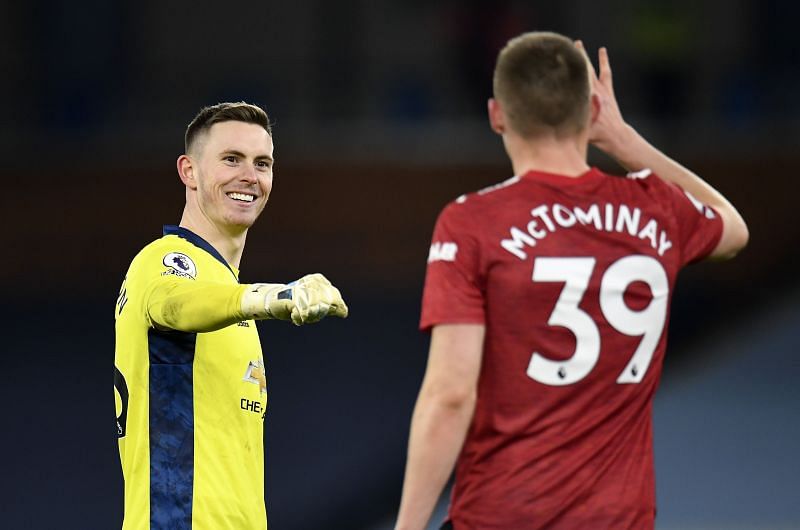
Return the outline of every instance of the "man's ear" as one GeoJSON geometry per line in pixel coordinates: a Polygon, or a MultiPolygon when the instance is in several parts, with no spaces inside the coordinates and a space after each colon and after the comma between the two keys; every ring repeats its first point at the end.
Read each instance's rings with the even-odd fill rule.
{"type": "Polygon", "coordinates": [[[488,101],[488,115],[491,128],[497,133],[502,135],[506,132],[505,116],[500,104],[496,99],[490,98],[488,101]]]}
{"type": "Polygon", "coordinates": [[[597,94],[593,93],[591,94],[590,105],[591,106],[590,113],[591,111],[590,120],[590,125],[595,123],[599,117],[602,107],[602,103],[600,98],[597,94]]]}
{"type": "Polygon", "coordinates": [[[179,176],[181,180],[187,188],[195,190],[197,188],[197,184],[195,176],[195,168],[194,163],[188,155],[184,154],[177,159],[177,168],[179,176]]]}

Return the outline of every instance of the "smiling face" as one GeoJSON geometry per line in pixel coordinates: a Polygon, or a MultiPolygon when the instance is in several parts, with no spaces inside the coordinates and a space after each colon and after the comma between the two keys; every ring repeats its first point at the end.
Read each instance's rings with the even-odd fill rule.
{"type": "Polygon", "coordinates": [[[214,124],[195,141],[189,152],[178,159],[178,170],[187,189],[187,213],[195,224],[201,224],[222,234],[235,235],[244,232],[253,224],[265,206],[272,188],[273,168],[273,143],[270,134],[260,125],[238,121],[225,121],[214,124]]]}

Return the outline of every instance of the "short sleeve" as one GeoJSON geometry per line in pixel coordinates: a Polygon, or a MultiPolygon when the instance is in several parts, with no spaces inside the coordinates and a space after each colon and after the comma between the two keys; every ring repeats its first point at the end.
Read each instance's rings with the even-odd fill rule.
{"type": "Polygon", "coordinates": [[[674,184],[667,183],[669,190],[679,234],[681,257],[681,266],[707,258],[716,247],[722,235],[723,224],[720,216],[714,209],[703,203],[686,191],[674,184]]]}
{"type": "Polygon", "coordinates": [[[462,204],[454,203],[444,209],[440,215],[435,226],[428,258],[427,269],[423,296],[420,329],[428,330],[435,325],[445,323],[485,323],[485,298],[480,263],[479,247],[473,231],[469,229],[468,218],[462,204]]]}

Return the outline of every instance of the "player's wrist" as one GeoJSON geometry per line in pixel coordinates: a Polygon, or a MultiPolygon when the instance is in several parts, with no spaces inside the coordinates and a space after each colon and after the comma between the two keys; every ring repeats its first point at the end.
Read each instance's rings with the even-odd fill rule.
{"type": "Polygon", "coordinates": [[[286,311],[286,302],[291,300],[290,297],[286,297],[282,295],[288,288],[286,284],[269,284],[262,283],[249,285],[242,296],[241,303],[241,308],[243,313],[247,318],[260,319],[277,319],[286,320],[289,316],[289,311],[286,311]]]}
{"type": "Polygon", "coordinates": [[[604,150],[607,154],[619,162],[622,166],[631,171],[637,171],[646,168],[647,153],[651,146],[633,127],[627,124],[623,124],[613,136],[613,140],[609,143],[609,147],[604,150]]]}

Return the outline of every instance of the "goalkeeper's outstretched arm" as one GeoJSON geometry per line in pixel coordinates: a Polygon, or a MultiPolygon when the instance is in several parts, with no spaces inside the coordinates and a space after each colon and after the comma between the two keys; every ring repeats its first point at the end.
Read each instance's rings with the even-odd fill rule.
{"type": "Polygon", "coordinates": [[[146,301],[147,318],[153,327],[190,332],[208,332],[223,328],[240,321],[250,319],[267,319],[290,320],[296,325],[316,322],[329,315],[343,318],[347,316],[348,309],[339,291],[322,274],[311,274],[289,284],[266,284],[230,285],[198,281],[184,281],[174,278],[160,278],[151,284],[146,301]]]}

